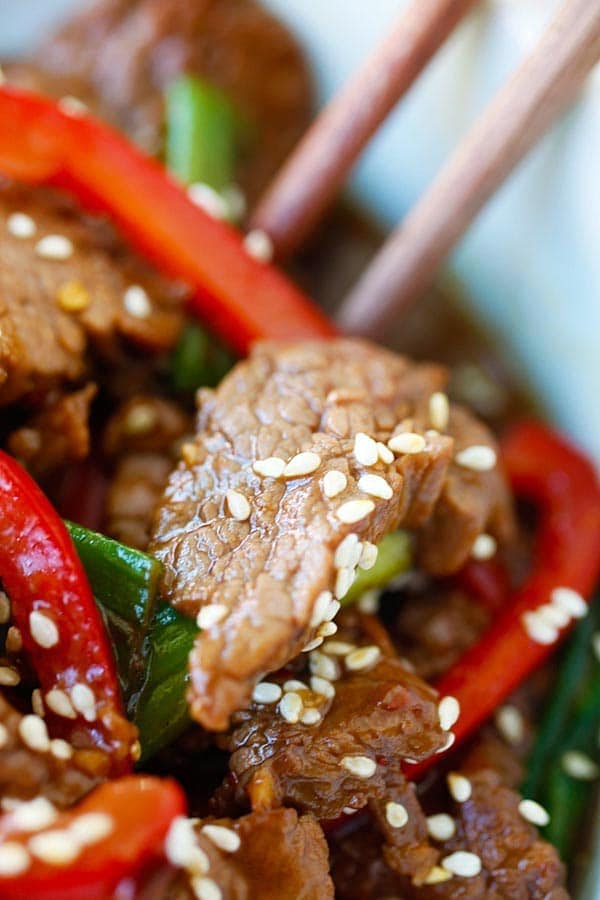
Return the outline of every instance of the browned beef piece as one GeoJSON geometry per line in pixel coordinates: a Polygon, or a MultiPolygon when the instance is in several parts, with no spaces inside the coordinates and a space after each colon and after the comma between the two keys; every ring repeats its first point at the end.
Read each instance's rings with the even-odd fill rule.
{"type": "MultiPolygon", "coordinates": [[[[251,133],[249,147],[239,166],[238,179],[252,197],[263,188],[308,125],[311,103],[311,87],[308,71],[298,47],[289,32],[255,0],[100,0],[89,10],[80,13],[36,51],[34,62],[51,75],[45,86],[53,93],[77,93],[80,83],[84,86],[82,100],[91,95],[101,112],[152,153],[161,150],[163,139],[163,92],[169,82],[182,72],[196,73],[222,89],[233,101],[251,133]],[[64,91],[71,78],[73,87],[64,91]]],[[[21,66],[21,72],[8,69],[8,75],[29,83],[37,79],[21,66]]],[[[36,81],[44,83],[44,72],[36,81]]]]}
{"type": "Polygon", "coordinates": [[[182,436],[191,430],[192,424],[189,416],[175,402],[154,395],[136,395],[121,405],[109,420],[105,428],[103,438],[103,449],[106,455],[113,458],[129,453],[171,453],[182,436]]]}
{"type": "Polygon", "coordinates": [[[110,482],[105,503],[105,518],[104,529],[106,533],[129,546],[146,549],[148,542],[152,518],[163,491],[172,467],[172,461],[169,456],[162,453],[138,453],[126,455],[119,460],[113,477],[110,482]]]}
{"type": "Polygon", "coordinates": [[[310,622],[318,595],[336,587],[335,553],[344,538],[353,533],[362,541],[376,542],[387,532],[402,525],[416,530],[424,560],[436,571],[452,571],[464,562],[479,531],[490,528],[502,540],[511,532],[511,515],[506,485],[499,470],[477,474],[452,463],[454,447],[464,445],[463,428],[481,443],[495,445],[491,435],[462,411],[452,411],[448,435],[428,430],[429,397],[444,386],[446,376],[442,367],[416,364],[365,341],[339,339],[286,345],[267,343],[257,346],[247,360],[238,364],[215,391],[202,391],[199,396],[198,433],[194,442],[183,446],[183,460],[172,475],[156,520],[150,549],[167,565],[165,588],[172,603],[192,616],[209,603],[223,604],[228,615],[201,634],[192,655],[191,714],[209,729],[225,729],[230,713],[246,704],[255,679],[293,659],[316,632],[310,622]],[[425,450],[368,466],[358,462],[353,449],[359,431],[385,442],[396,432],[413,429],[425,434],[425,450]],[[275,456],[285,461],[308,450],[316,469],[301,477],[264,477],[254,473],[253,462],[275,456]],[[372,497],[357,487],[360,477],[376,474],[387,480],[393,496],[386,500],[372,497]],[[454,504],[453,539],[438,545],[440,527],[425,524],[447,519],[449,477],[454,504]],[[354,523],[343,522],[345,503],[358,500],[372,502],[372,511],[354,523]],[[335,498],[325,495],[324,476],[333,469],[344,476],[346,486],[335,498]],[[464,497],[455,498],[464,482],[464,497]]]}
{"type": "Polygon", "coordinates": [[[169,349],[178,335],[182,320],[181,304],[186,294],[181,287],[163,280],[146,263],[128,251],[105,220],[84,216],[78,208],[63,196],[43,190],[26,191],[0,182],[0,227],[3,231],[0,246],[0,406],[25,398],[37,406],[40,397],[57,387],[65,387],[84,378],[90,367],[89,349],[108,362],[116,356],[118,339],[123,338],[139,350],[158,351],[169,349]],[[65,260],[41,256],[38,241],[50,235],[59,235],[71,242],[74,251],[65,260]],[[147,292],[150,308],[137,315],[128,310],[124,302],[125,293],[130,286],[139,286],[147,292]],[[16,237],[7,226],[9,218],[15,212],[25,213],[33,219],[37,232],[30,237],[16,237]]]}

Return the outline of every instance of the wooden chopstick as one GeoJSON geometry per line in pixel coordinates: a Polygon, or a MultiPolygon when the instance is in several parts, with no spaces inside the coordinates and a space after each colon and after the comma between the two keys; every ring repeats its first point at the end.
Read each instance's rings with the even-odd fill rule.
{"type": "Polygon", "coordinates": [[[391,27],[385,38],[317,118],[259,203],[251,219],[251,227],[264,230],[272,240],[276,255],[280,258],[290,253],[300,245],[335,196],[362,150],[396,103],[405,93],[441,45],[477,0],[414,0],[391,27]]]}
{"type": "Polygon", "coordinates": [[[380,337],[393,317],[397,317],[430,286],[437,269],[486,202],[504,181],[512,170],[574,98],[592,67],[600,60],[600,0],[564,0],[537,47],[490,104],[426,193],[392,235],[350,292],[339,310],[338,321],[346,331],[380,337]]]}

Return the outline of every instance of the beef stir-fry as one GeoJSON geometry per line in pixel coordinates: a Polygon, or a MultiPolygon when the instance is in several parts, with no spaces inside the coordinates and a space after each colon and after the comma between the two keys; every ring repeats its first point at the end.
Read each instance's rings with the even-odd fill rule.
{"type": "MultiPolygon", "coordinates": [[[[547,425],[516,421],[518,394],[502,383],[503,404],[467,403],[495,385],[464,391],[464,371],[343,335],[270,262],[267,235],[233,229],[266,184],[307,123],[310,81],[296,41],[253,0],[101,0],[47,38],[29,59],[7,61],[0,96],[0,674],[0,898],[270,900],[479,898],[553,900],[570,897],[569,869],[600,764],[598,747],[600,667],[597,609],[588,607],[600,570],[600,488],[592,465],[547,425]],[[574,625],[559,664],[546,660],[574,625]]],[[[318,285],[321,275],[309,251],[302,278],[318,285]]],[[[344,239],[326,223],[324,247],[344,239]]],[[[441,315],[430,334],[447,334],[441,315]]]]}

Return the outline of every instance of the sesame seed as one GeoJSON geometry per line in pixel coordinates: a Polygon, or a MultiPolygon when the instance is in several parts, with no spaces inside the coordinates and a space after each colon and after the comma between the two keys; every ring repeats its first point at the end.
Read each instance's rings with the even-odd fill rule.
{"type": "Polygon", "coordinates": [[[323,490],[326,497],[332,499],[345,490],[347,486],[347,479],[346,475],[338,470],[333,469],[326,472],[323,479],[323,490]]]}
{"type": "Polygon", "coordinates": [[[455,457],[455,462],[462,467],[475,471],[482,472],[490,471],[495,467],[497,460],[497,455],[493,448],[486,445],[473,445],[458,452],[455,457]]]}
{"type": "Polygon", "coordinates": [[[238,521],[244,521],[248,520],[251,514],[251,508],[248,500],[245,495],[238,491],[231,489],[227,491],[226,497],[229,510],[234,519],[238,521]]]}
{"type": "Polygon", "coordinates": [[[364,432],[358,432],[355,437],[354,448],[354,455],[356,460],[360,465],[367,466],[375,465],[378,461],[379,456],[376,441],[364,432]]]}
{"type": "Polygon", "coordinates": [[[567,626],[571,620],[570,614],[560,607],[551,603],[541,605],[536,610],[536,615],[549,625],[555,628],[563,628],[567,626]]]}
{"type": "Polygon", "coordinates": [[[65,740],[57,738],[50,741],[50,751],[53,756],[58,759],[65,760],[70,759],[73,755],[73,747],[65,740]]]}
{"type": "Polygon", "coordinates": [[[433,866],[425,878],[423,883],[429,885],[439,884],[447,881],[452,878],[452,874],[444,869],[440,866],[433,866]]]}
{"type": "Polygon", "coordinates": [[[57,829],[39,834],[29,839],[28,846],[31,853],[42,861],[52,865],[62,866],[70,863],[80,854],[80,846],[68,830],[57,829]]]}
{"type": "Polygon", "coordinates": [[[59,631],[54,621],[46,615],[38,611],[32,611],[29,617],[29,625],[32,638],[38,645],[45,649],[51,648],[57,644],[59,640],[59,631]]]}
{"type": "Polygon", "coordinates": [[[17,626],[10,626],[7,633],[6,642],[6,648],[9,653],[18,653],[22,648],[22,638],[20,630],[17,626]]]}
{"type": "Polygon", "coordinates": [[[462,803],[466,801],[471,797],[472,791],[472,785],[468,778],[462,775],[455,773],[449,773],[447,776],[447,783],[449,791],[453,799],[457,802],[462,803]]]}
{"type": "Polygon", "coordinates": [[[317,470],[321,464],[321,458],[317,453],[310,451],[303,451],[292,457],[286,465],[283,471],[283,475],[288,478],[302,477],[310,474],[317,470]]]}
{"type": "Polygon", "coordinates": [[[445,813],[439,813],[426,818],[428,834],[435,840],[440,841],[446,841],[451,839],[454,835],[456,831],[456,825],[452,817],[445,813]]]}
{"type": "Polygon", "coordinates": [[[151,303],[148,295],[145,289],[139,285],[131,285],[124,291],[123,298],[123,305],[125,310],[130,316],[140,319],[146,319],[151,315],[152,311],[151,303]]]}
{"type": "Polygon", "coordinates": [[[364,592],[357,602],[357,606],[360,612],[373,615],[379,611],[381,591],[378,589],[374,589],[364,592]]]}
{"type": "Polygon", "coordinates": [[[37,688],[32,691],[31,699],[32,711],[37,715],[41,717],[45,716],[45,711],[41,689],[37,688]]]}
{"type": "Polygon", "coordinates": [[[35,249],[37,254],[43,258],[61,261],[67,260],[72,256],[74,249],[72,242],[66,236],[50,234],[40,239],[37,243],[35,249]]]}
{"type": "Polygon", "coordinates": [[[198,846],[193,826],[191,820],[183,816],[177,816],[172,821],[166,836],[164,846],[166,858],[174,867],[182,867],[192,872],[196,875],[202,875],[209,871],[210,863],[207,854],[198,846]]]}
{"type": "Polygon", "coordinates": [[[34,714],[30,714],[24,716],[19,723],[18,730],[22,740],[29,747],[33,750],[41,752],[46,752],[49,748],[49,739],[46,724],[42,718],[34,714]]]}
{"type": "Polygon", "coordinates": [[[7,666],[0,666],[0,685],[5,686],[14,686],[20,683],[21,679],[19,673],[14,668],[7,666]]]}
{"type": "Polygon", "coordinates": [[[345,667],[351,671],[357,671],[372,667],[378,662],[381,656],[381,652],[380,648],[374,645],[369,645],[357,649],[348,654],[345,658],[345,667]]]}
{"type": "Polygon", "coordinates": [[[311,652],[309,663],[309,667],[312,675],[316,675],[329,681],[334,681],[338,679],[340,675],[339,665],[336,660],[329,657],[323,653],[318,651],[311,652]]]}
{"type": "Polygon", "coordinates": [[[237,184],[231,184],[222,189],[222,195],[227,206],[228,212],[228,216],[232,221],[237,223],[242,220],[245,215],[247,208],[247,202],[245,194],[237,184]]]}
{"type": "Polygon", "coordinates": [[[357,648],[352,643],[341,641],[328,641],[324,648],[325,652],[334,656],[345,656],[357,648]]]}
{"type": "Polygon", "coordinates": [[[278,457],[270,457],[260,460],[256,460],[253,464],[253,471],[258,475],[264,477],[269,477],[278,478],[282,476],[286,465],[285,460],[278,457]]]}
{"type": "Polygon", "coordinates": [[[6,593],[0,590],[0,625],[6,624],[10,621],[11,615],[11,606],[10,601],[6,593]]]}
{"type": "Polygon", "coordinates": [[[48,827],[54,823],[58,814],[56,809],[52,803],[44,797],[41,796],[25,802],[19,803],[14,810],[10,814],[10,825],[14,830],[27,832],[40,830],[48,827]]]}
{"type": "Polygon", "coordinates": [[[316,598],[309,625],[312,627],[316,627],[324,621],[329,606],[333,599],[333,594],[329,591],[322,591],[316,598]]]}
{"type": "Polygon", "coordinates": [[[352,585],[355,579],[355,572],[354,568],[340,568],[337,573],[334,592],[337,598],[342,599],[346,594],[352,585]]]}
{"type": "Polygon", "coordinates": [[[243,245],[247,253],[252,257],[260,262],[268,263],[273,259],[274,251],[273,243],[267,233],[260,229],[253,229],[246,234],[243,240],[243,245]]]}
{"type": "Polygon", "coordinates": [[[376,563],[378,555],[378,549],[376,545],[368,541],[363,542],[361,555],[358,564],[361,569],[366,570],[370,570],[376,563]]]}
{"type": "Polygon", "coordinates": [[[308,690],[308,686],[304,682],[294,679],[290,679],[283,684],[283,690],[284,692],[304,690],[308,690]]]}
{"type": "Polygon", "coordinates": [[[329,637],[337,633],[338,627],[334,622],[328,621],[321,624],[318,629],[317,634],[319,637],[324,638],[329,637]]]}
{"type": "Polygon", "coordinates": [[[360,477],[358,484],[358,489],[362,492],[381,499],[388,500],[393,496],[393,491],[391,485],[382,476],[374,474],[367,474],[360,477]]]}
{"type": "Polygon", "coordinates": [[[137,403],[128,413],[124,423],[125,431],[128,435],[140,435],[149,434],[157,425],[159,421],[158,413],[152,405],[145,403],[137,403]]]}
{"type": "Polygon", "coordinates": [[[322,645],[323,641],[323,637],[317,637],[310,641],[302,648],[302,652],[310,652],[322,645]]]}
{"type": "Polygon", "coordinates": [[[343,813],[346,815],[350,816],[356,814],[358,811],[358,809],[348,806],[347,806],[343,808],[343,813]]]}
{"type": "Polygon", "coordinates": [[[453,874],[462,877],[474,877],[480,874],[482,867],[481,860],[478,855],[465,851],[456,851],[441,860],[442,867],[453,874]]]}
{"type": "Polygon", "coordinates": [[[434,392],[431,396],[429,402],[429,419],[433,428],[441,432],[445,431],[448,425],[450,410],[448,398],[446,394],[442,392],[434,392]]]}
{"type": "Polygon", "coordinates": [[[600,631],[596,631],[592,637],[592,649],[595,656],[598,661],[600,661],[600,631]]]}
{"type": "Polygon", "coordinates": [[[441,729],[448,732],[458,720],[460,713],[460,705],[458,700],[452,696],[445,696],[440,702],[438,706],[438,713],[441,729]]]}
{"type": "Polygon", "coordinates": [[[269,704],[278,702],[282,695],[282,689],[278,684],[269,682],[259,682],[254,688],[252,697],[255,702],[265,704],[269,704]]]}
{"type": "Polygon", "coordinates": [[[504,705],[497,709],[495,716],[495,723],[498,730],[504,739],[510,744],[518,745],[523,739],[525,732],[524,720],[522,714],[518,708],[512,705],[504,705]]]}
{"type": "Polygon", "coordinates": [[[441,754],[445,752],[452,747],[455,742],[456,738],[455,734],[452,732],[448,732],[444,744],[439,747],[435,752],[437,754],[441,754]]]}
{"type": "Polygon", "coordinates": [[[322,717],[319,711],[315,708],[307,708],[302,714],[300,719],[301,723],[308,726],[318,724],[321,720],[322,717]]]}
{"type": "Polygon", "coordinates": [[[382,442],[378,441],[377,446],[378,454],[380,461],[387,465],[388,465],[394,462],[394,455],[390,449],[382,442]]]}
{"type": "Polygon", "coordinates": [[[490,559],[497,553],[497,542],[493,536],[482,532],[475,540],[471,549],[471,557],[481,561],[490,559]]]}
{"type": "Polygon", "coordinates": [[[70,695],[73,706],[77,711],[83,715],[87,722],[95,721],[96,715],[95,696],[92,690],[86,685],[82,683],[77,683],[71,688],[70,695]]]}
{"type": "Polygon", "coordinates": [[[335,617],[339,611],[341,607],[341,605],[338,600],[332,599],[329,603],[326,609],[323,617],[325,622],[331,622],[335,617]]]}
{"type": "Polygon", "coordinates": [[[220,849],[229,852],[235,852],[239,849],[241,842],[238,834],[233,830],[223,826],[208,824],[200,829],[212,843],[220,849]]]}
{"type": "Polygon", "coordinates": [[[187,190],[187,195],[192,202],[213,218],[217,220],[225,220],[228,216],[228,207],[226,202],[220,194],[208,184],[201,182],[197,182],[190,185],[187,190]]]}
{"type": "Polygon", "coordinates": [[[412,432],[401,432],[390,439],[387,445],[389,449],[398,454],[414,454],[423,452],[426,445],[425,439],[422,435],[412,432]]]}
{"type": "Polygon", "coordinates": [[[66,95],[59,100],[57,105],[64,114],[74,118],[78,118],[87,114],[89,110],[86,104],[78,98],[70,95],[66,95]]]}
{"type": "Polygon", "coordinates": [[[80,281],[73,280],[66,283],[59,287],[57,294],[57,301],[60,308],[66,312],[81,312],[89,306],[90,302],[90,296],[84,285],[80,281]]]}
{"type": "Polygon", "coordinates": [[[9,736],[8,731],[6,727],[3,723],[0,723],[0,749],[6,746],[8,742],[9,736]]]}
{"type": "Polygon", "coordinates": [[[394,828],[402,828],[407,824],[409,817],[408,813],[405,807],[400,803],[390,801],[386,803],[385,812],[386,810],[386,819],[389,825],[394,828]]]}
{"type": "Polygon", "coordinates": [[[583,597],[576,591],[567,587],[558,587],[553,590],[551,594],[551,602],[558,607],[569,613],[573,618],[582,618],[588,613],[588,607],[583,597]]]}
{"type": "Polygon", "coordinates": [[[46,695],[46,704],[51,711],[62,717],[72,719],[76,718],[76,713],[69,697],[65,691],[58,689],[51,689],[46,695]]]}
{"type": "Polygon", "coordinates": [[[77,842],[85,846],[100,842],[108,836],[114,829],[114,822],[111,816],[105,813],[97,812],[93,813],[86,813],[79,816],[70,824],[69,831],[73,836],[77,842]]]}
{"type": "Polygon", "coordinates": [[[355,755],[357,756],[347,756],[343,757],[340,764],[344,768],[354,776],[365,779],[371,778],[375,774],[377,766],[375,761],[365,756],[355,755]]]}
{"type": "Polygon", "coordinates": [[[348,501],[340,506],[336,511],[336,515],[339,520],[345,524],[353,524],[361,520],[370,514],[375,508],[375,504],[370,500],[357,499],[348,501]]]}
{"type": "Polygon", "coordinates": [[[13,841],[6,841],[0,844],[0,877],[9,877],[18,875],[22,873],[29,867],[30,861],[29,855],[25,847],[18,843],[13,841]]]}
{"type": "Polygon", "coordinates": [[[221,890],[215,881],[207,877],[193,877],[190,883],[194,894],[197,900],[222,900],[222,894],[221,890]]]}
{"type": "Polygon", "coordinates": [[[303,711],[303,701],[299,694],[292,691],[284,694],[279,706],[279,711],[282,717],[289,723],[294,724],[298,722],[303,711]]]}
{"type": "Polygon", "coordinates": [[[600,769],[596,763],[587,755],[577,750],[571,750],[564,753],[561,760],[563,770],[571,777],[577,780],[586,781],[593,781],[597,779],[600,773],[600,769]]]}
{"type": "Polygon", "coordinates": [[[332,699],[335,695],[335,688],[328,680],[318,676],[312,676],[310,679],[310,685],[313,692],[322,696],[328,699],[332,699]]]}
{"type": "Polygon", "coordinates": [[[549,645],[555,642],[558,637],[558,632],[556,628],[548,623],[540,616],[535,612],[527,612],[520,617],[525,630],[530,639],[537,643],[544,645],[549,645]]]}
{"type": "Polygon", "coordinates": [[[20,212],[14,212],[8,218],[6,224],[7,229],[12,236],[17,238],[24,239],[31,238],[36,234],[37,228],[35,221],[27,214],[20,212]]]}
{"type": "Polygon", "coordinates": [[[228,612],[228,608],[225,604],[215,603],[211,603],[201,608],[196,617],[196,622],[199,628],[203,630],[208,630],[227,616],[228,612]]]}
{"type": "Polygon", "coordinates": [[[357,565],[361,555],[362,549],[362,545],[356,533],[350,533],[341,541],[336,550],[334,556],[334,566],[339,569],[348,567],[352,568],[357,565]]]}
{"type": "Polygon", "coordinates": [[[544,827],[548,825],[550,821],[550,816],[545,808],[535,801],[528,799],[524,799],[519,802],[518,808],[520,815],[527,821],[539,827],[544,827]]]}

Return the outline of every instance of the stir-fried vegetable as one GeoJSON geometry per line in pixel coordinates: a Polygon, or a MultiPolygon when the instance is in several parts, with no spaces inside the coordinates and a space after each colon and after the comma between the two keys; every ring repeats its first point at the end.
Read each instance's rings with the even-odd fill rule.
{"type": "Polygon", "coordinates": [[[407,531],[396,531],[385,536],[378,545],[377,559],[373,567],[366,570],[359,568],[357,576],[342,600],[344,605],[358,600],[362,594],[369,590],[385,588],[395,578],[409,570],[412,563],[412,539],[407,531]]]}
{"type": "Polygon", "coordinates": [[[176,394],[189,395],[202,386],[212,387],[216,385],[233,365],[233,358],[201,325],[195,323],[186,325],[170,360],[170,376],[172,386],[176,394]]]}

